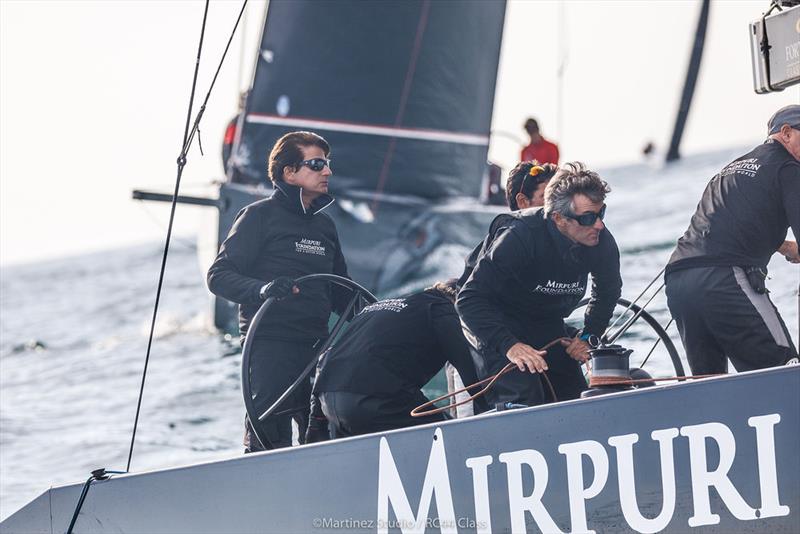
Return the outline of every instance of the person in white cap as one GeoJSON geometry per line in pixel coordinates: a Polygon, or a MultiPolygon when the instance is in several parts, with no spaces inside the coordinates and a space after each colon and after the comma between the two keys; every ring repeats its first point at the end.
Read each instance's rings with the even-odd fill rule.
{"type": "Polygon", "coordinates": [[[778,110],[768,122],[768,140],[756,148],[725,166],[708,184],[686,231],[679,240],[666,268],[665,280],[668,305],[678,327],[692,372],[696,374],[725,373],[728,358],[739,372],[781,365],[797,360],[798,355],[785,324],[769,298],[765,283],[768,262],[776,251],[793,263],[800,263],[797,241],[786,240],[788,227],[792,229],[795,239],[800,238],[800,105],[790,105],[778,110]]]}

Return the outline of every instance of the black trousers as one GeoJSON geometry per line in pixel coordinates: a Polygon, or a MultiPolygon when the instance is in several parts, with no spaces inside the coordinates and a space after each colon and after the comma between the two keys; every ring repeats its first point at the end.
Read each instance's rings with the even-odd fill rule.
{"type": "MultiPolygon", "coordinates": [[[[308,363],[316,357],[315,341],[289,341],[260,338],[254,341],[250,362],[250,379],[253,402],[259,415],[268,409],[297,378],[308,363]]],[[[275,413],[288,412],[281,415],[273,416],[262,422],[246,420],[244,442],[246,453],[292,446],[292,429],[291,422],[294,418],[299,428],[299,441],[303,443],[304,435],[308,421],[311,380],[310,376],[277,409],[275,413]],[[259,434],[265,438],[265,443],[261,444],[253,431],[252,424],[257,425],[259,434]]]]}
{"type": "MultiPolygon", "coordinates": [[[[567,400],[579,398],[582,391],[588,388],[579,362],[571,358],[560,343],[548,348],[545,358],[549,369],[545,372],[556,393],[555,399],[539,373],[522,372],[515,369],[500,377],[486,395],[490,407],[508,402],[533,406],[549,402],[567,400]]],[[[550,322],[531,325],[527,338],[520,340],[538,350],[557,337],[569,337],[565,323],[559,319],[550,322]]],[[[509,361],[507,357],[489,349],[481,350],[472,349],[479,376],[482,379],[499,372],[509,361]]]]}
{"type": "Polygon", "coordinates": [[[703,267],[675,271],[666,276],[666,291],[669,309],[676,322],[686,353],[689,364],[693,374],[714,374],[727,372],[726,356],[739,372],[782,365],[798,355],[787,328],[767,294],[757,294],[750,285],[742,267],[703,267]]]}
{"type": "Polygon", "coordinates": [[[447,420],[449,418],[443,413],[422,417],[413,417],[409,414],[415,407],[430,401],[420,390],[399,393],[391,396],[378,396],[347,392],[323,392],[318,395],[323,412],[333,426],[337,437],[344,437],[391,430],[447,420]]]}

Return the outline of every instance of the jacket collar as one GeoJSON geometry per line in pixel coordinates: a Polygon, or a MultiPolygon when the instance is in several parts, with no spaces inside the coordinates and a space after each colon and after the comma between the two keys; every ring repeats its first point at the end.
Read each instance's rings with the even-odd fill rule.
{"type": "Polygon", "coordinates": [[[331,205],[336,200],[329,195],[324,194],[316,198],[311,204],[307,210],[302,202],[302,189],[303,188],[280,181],[275,183],[276,192],[273,196],[283,205],[293,212],[305,215],[316,215],[331,205]]]}

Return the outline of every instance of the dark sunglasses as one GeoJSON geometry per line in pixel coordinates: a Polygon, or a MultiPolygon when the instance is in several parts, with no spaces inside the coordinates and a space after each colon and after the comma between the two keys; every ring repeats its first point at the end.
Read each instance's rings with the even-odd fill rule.
{"type": "Polygon", "coordinates": [[[604,205],[598,213],[593,212],[585,213],[581,215],[573,215],[565,214],[564,216],[571,219],[575,220],[579,225],[584,226],[593,226],[598,219],[603,220],[606,210],[606,205],[604,205]]]}
{"type": "Polygon", "coordinates": [[[331,167],[331,160],[324,158],[314,158],[302,161],[297,166],[305,166],[309,167],[313,171],[318,172],[323,170],[325,166],[331,167]]]}

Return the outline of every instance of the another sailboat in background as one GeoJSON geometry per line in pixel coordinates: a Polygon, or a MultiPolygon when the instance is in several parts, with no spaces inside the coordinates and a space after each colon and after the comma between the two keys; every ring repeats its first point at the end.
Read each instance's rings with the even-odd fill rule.
{"type": "MultiPolygon", "coordinates": [[[[442,245],[475,246],[498,209],[489,205],[487,154],[506,2],[463,2],[455,10],[450,3],[427,0],[381,2],[296,0],[291,2],[272,2],[267,11],[253,81],[238,123],[228,166],[228,181],[219,185],[219,198],[204,199],[184,197],[180,201],[215,206],[219,209],[218,244],[224,240],[236,214],[244,206],[272,192],[265,169],[268,150],[279,136],[294,130],[314,130],[331,143],[334,174],[330,190],[338,201],[327,211],[336,221],[351,277],[375,293],[386,293],[419,276],[424,259],[442,245]]],[[[214,325],[223,330],[236,331],[236,305],[218,298],[214,305],[214,325]]],[[[136,190],[134,198],[171,201],[171,196],[136,190]]]]}

